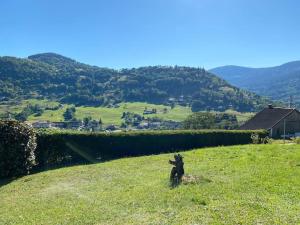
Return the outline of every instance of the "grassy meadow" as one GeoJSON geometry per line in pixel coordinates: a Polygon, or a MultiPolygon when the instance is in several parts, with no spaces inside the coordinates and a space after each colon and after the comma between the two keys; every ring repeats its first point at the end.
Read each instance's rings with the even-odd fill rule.
{"type": "MultiPolygon", "coordinates": [[[[158,110],[156,114],[145,115],[145,118],[152,117],[156,117],[160,118],[164,120],[171,120],[180,122],[186,119],[192,112],[190,107],[185,107],[177,105],[173,109],[169,106],[152,104],[139,102],[135,102],[133,103],[120,103],[118,108],[98,107],[83,107],[85,106],[76,107],[76,111],[75,116],[78,119],[82,119],[85,117],[91,117],[98,120],[101,118],[104,125],[108,125],[112,124],[117,125],[121,125],[122,121],[121,117],[124,112],[130,112],[142,115],[145,108],[149,109],[149,110],[154,108],[158,110]]],[[[40,100],[32,99],[30,100],[25,100],[19,103],[21,104],[7,105],[0,105],[0,115],[6,112],[18,113],[29,104],[38,104],[42,106],[55,106],[60,103],[52,101],[46,100],[40,100]]],[[[63,107],[56,110],[45,110],[41,116],[37,116],[33,115],[29,116],[28,120],[32,122],[33,121],[64,121],[63,114],[67,108],[73,105],[64,104],[63,107]]],[[[226,113],[236,115],[239,123],[242,123],[249,119],[254,113],[242,113],[230,110],[227,110],[226,113]]]]}
{"type": "Polygon", "coordinates": [[[167,160],[172,158],[172,154],[166,154],[132,158],[126,158],[97,164],[76,166],[47,171],[23,177],[5,184],[3,180],[0,189],[0,224],[129,224],[176,224],[180,225],[185,224],[300,224],[300,145],[292,144],[270,144],[266,145],[248,145],[197,149],[181,153],[184,157],[186,174],[190,176],[184,183],[174,189],[169,186],[168,180],[171,167],[167,160]]]}

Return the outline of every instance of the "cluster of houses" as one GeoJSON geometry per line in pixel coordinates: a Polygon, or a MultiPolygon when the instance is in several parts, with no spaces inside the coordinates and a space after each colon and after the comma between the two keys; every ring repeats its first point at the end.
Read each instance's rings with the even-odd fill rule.
{"type": "MultiPolygon", "coordinates": [[[[37,121],[30,124],[35,128],[39,129],[44,128],[63,129],[84,130],[96,132],[97,131],[112,131],[116,132],[121,130],[121,128],[112,124],[104,127],[97,121],[93,120],[86,124],[82,121],[69,121],[59,122],[41,121],[37,121]]],[[[136,130],[145,130],[172,129],[178,129],[182,126],[180,122],[172,121],[142,121],[131,127],[125,129],[136,130]]]]}
{"type": "Polygon", "coordinates": [[[139,130],[148,129],[152,130],[167,129],[172,130],[181,128],[182,124],[183,123],[175,121],[169,120],[167,121],[144,121],[138,124],[135,128],[139,130]]]}
{"type": "MultiPolygon", "coordinates": [[[[268,107],[259,112],[252,118],[246,122],[246,123],[239,127],[240,130],[256,130],[263,129],[268,131],[270,137],[274,138],[291,137],[295,137],[300,136],[300,112],[294,108],[290,108],[274,107],[270,104],[268,107]]],[[[69,129],[81,130],[98,131],[104,130],[107,131],[120,131],[121,129],[114,125],[110,125],[103,128],[99,121],[91,120],[86,124],[82,121],[71,121],[57,122],[41,121],[33,122],[32,126],[36,128],[46,128],[69,129]]],[[[131,126],[130,130],[144,130],[149,129],[153,130],[160,129],[178,129],[182,126],[180,122],[172,121],[158,121],[142,120],[131,126]]],[[[145,114],[149,113],[150,115],[150,110],[145,113],[145,114]]],[[[151,113],[155,113],[152,110],[151,113]]]]}
{"type": "MultiPolygon", "coordinates": [[[[244,130],[259,130],[263,129],[268,131],[271,138],[281,138],[300,137],[300,112],[295,108],[275,107],[271,104],[258,113],[244,124],[237,129],[244,130]]],[[[181,125],[179,122],[171,121],[163,121],[159,122],[153,122],[149,123],[145,122],[140,123],[137,127],[139,129],[177,129],[181,127],[181,125]]],[[[170,99],[170,102],[175,101],[175,99],[170,99]]],[[[182,95],[179,100],[183,99],[182,95]]]]}
{"type": "MultiPolygon", "coordinates": [[[[67,129],[78,130],[99,131],[120,131],[120,127],[117,126],[112,124],[104,127],[97,121],[94,121],[94,120],[85,125],[83,121],[69,121],[59,122],[41,121],[37,121],[30,124],[35,128],[40,129],[52,129],[67,129]]],[[[167,121],[143,121],[129,128],[131,130],[153,130],[168,129],[172,130],[181,128],[181,123],[175,121],[169,120],[167,121]]]]}
{"type": "Polygon", "coordinates": [[[42,121],[38,121],[31,123],[34,128],[45,128],[64,129],[85,130],[94,131],[99,131],[102,129],[101,124],[97,121],[93,120],[86,124],[82,121],[68,121],[58,122],[42,121]]]}

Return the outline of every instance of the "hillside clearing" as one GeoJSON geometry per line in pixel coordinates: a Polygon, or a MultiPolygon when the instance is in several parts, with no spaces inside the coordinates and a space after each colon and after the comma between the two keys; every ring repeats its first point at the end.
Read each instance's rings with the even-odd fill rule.
{"type": "Polygon", "coordinates": [[[171,167],[167,162],[173,155],[171,154],[122,159],[98,164],[71,167],[48,171],[24,177],[0,187],[0,224],[296,224],[300,223],[300,145],[278,145],[249,145],[200,149],[182,153],[184,156],[186,173],[201,178],[198,182],[180,186],[172,190],[168,185],[168,178],[171,167]]]}
{"type": "MultiPolygon", "coordinates": [[[[86,117],[90,117],[93,119],[98,120],[101,118],[104,125],[108,125],[112,124],[120,126],[122,122],[122,116],[123,112],[131,112],[136,114],[143,115],[143,112],[146,108],[150,110],[154,109],[158,110],[156,114],[144,115],[145,118],[150,118],[157,117],[164,120],[171,120],[175,121],[180,122],[184,121],[192,112],[190,107],[186,107],[177,105],[173,108],[169,106],[163,105],[152,104],[141,102],[125,102],[118,105],[120,106],[115,108],[113,107],[109,108],[100,106],[98,107],[86,107],[84,106],[76,107],[76,111],[75,116],[78,119],[82,119],[86,117]]],[[[0,105],[0,114],[4,115],[6,112],[15,113],[19,113],[29,104],[33,105],[37,104],[43,107],[51,107],[59,105],[59,103],[54,101],[46,100],[41,100],[32,99],[28,100],[24,100],[18,104],[15,103],[10,105],[6,104],[0,105]]],[[[73,105],[64,104],[63,107],[55,110],[44,110],[40,116],[31,115],[27,118],[30,122],[39,121],[51,121],[53,122],[64,121],[63,113],[65,112],[68,107],[72,107],[73,105]]],[[[242,113],[231,110],[227,110],[226,113],[236,116],[239,124],[243,123],[255,114],[250,112],[242,113]]]]}

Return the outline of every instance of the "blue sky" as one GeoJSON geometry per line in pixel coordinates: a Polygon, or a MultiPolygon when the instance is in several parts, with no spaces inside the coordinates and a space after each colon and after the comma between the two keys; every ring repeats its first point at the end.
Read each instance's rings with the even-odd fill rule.
{"type": "Polygon", "coordinates": [[[7,55],[21,57],[44,52],[55,52],[89,64],[115,68],[135,67],[149,65],[179,65],[203,67],[207,69],[218,66],[227,65],[240,65],[256,67],[271,66],[294,60],[300,60],[300,1],[295,0],[163,0],[0,0],[0,55],[7,55]]]}

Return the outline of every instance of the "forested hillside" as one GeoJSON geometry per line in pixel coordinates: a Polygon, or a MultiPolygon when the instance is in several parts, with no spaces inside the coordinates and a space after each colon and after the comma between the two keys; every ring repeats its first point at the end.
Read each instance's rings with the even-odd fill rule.
{"type": "Polygon", "coordinates": [[[193,111],[206,110],[210,109],[221,111],[232,108],[238,111],[253,111],[266,104],[266,100],[252,93],[241,90],[229,84],[225,81],[210,73],[200,68],[183,67],[153,66],[129,69],[116,70],[87,65],[54,53],[47,53],[30,56],[26,58],[0,57],[0,96],[2,100],[37,98],[44,98],[77,105],[102,106],[111,105],[122,102],[134,102],[138,101],[159,104],[166,104],[173,105],[175,104],[191,106],[193,111]]]}
{"type": "Polygon", "coordinates": [[[236,86],[247,90],[252,91],[260,95],[267,96],[275,100],[280,100],[288,104],[291,95],[293,97],[295,106],[300,106],[300,98],[298,97],[300,94],[300,61],[295,61],[284,64],[280,66],[265,68],[253,68],[234,66],[228,66],[220,67],[210,70],[212,73],[216,74],[227,81],[231,84],[236,86]]]}

